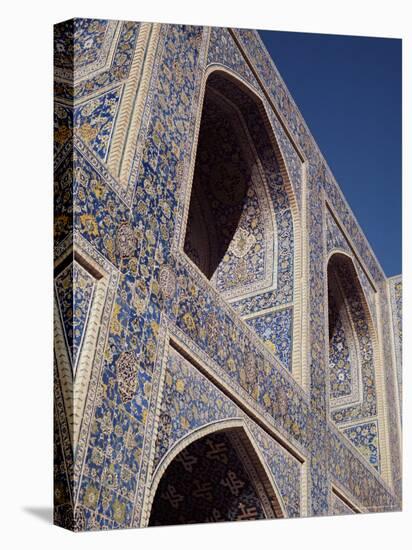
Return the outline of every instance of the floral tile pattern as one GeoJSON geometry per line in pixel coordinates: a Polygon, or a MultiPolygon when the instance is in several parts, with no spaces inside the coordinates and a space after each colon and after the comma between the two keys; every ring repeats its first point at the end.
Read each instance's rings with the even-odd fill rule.
{"type": "MultiPolygon", "coordinates": [[[[86,19],[74,19],[55,26],[55,288],[66,339],[56,341],[56,363],[72,349],[75,365],[86,333],[101,330],[100,345],[90,352],[93,365],[76,449],[72,440],[70,410],[57,399],[69,382],[60,363],[55,372],[56,419],[55,438],[55,523],[77,531],[147,526],[152,520],[163,522],[157,504],[164,494],[178,505],[181,521],[191,521],[177,488],[152,494],[155,475],[170,460],[171,473],[180,462],[171,459],[176,448],[194,441],[199,433],[211,432],[196,441],[201,449],[228,441],[229,431],[213,435],[214,426],[239,422],[262,469],[257,473],[240,446],[227,447],[228,464],[211,490],[221,504],[205,520],[264,518],[273,504],[275,513],[292,517],[350,512],[346,500],[365,511],[392,511],[401,507],[400,401],[401,279],[387,280],[294,102],[256,32],[247,30],[86,19]],[[347,313],[340,315],[338,292],[328,297],[328,259],[333,252],[343,261],[335,266],[347,313]],[[81,237],[91,259],[66,266],[67,251],[75,249],[81,237]],[[111,154],[129,155],[127,174],[112,168],[111,154]],[[205,273],[201,258],[209,238],[215,270],[205,273]],[[211,125],[203,135],[201,119],[212,121],[216,139],[202,147],[212,134],[211,125]],[[200,239],[186,239],[188,227],[197,223],[200,239]],[[99,303],[100,318],[89,316],[90,304],[99,303]],[[237,496],[234,479],[241,479],[245,498],[237,496]],[[112,275],[102,287],[102,262],[112,275]],[[276,494],[277,507],[266,496],[270,487],[276,494]],[[212,222],[225,231],[212,236],[212,222]],[[341,487],[344,501],[330,487],[341,487]],[[381,423],[383,402],[388,420],[381,423]],[[127,120],[137,124],[132,133],[127,120]],[[299,361],[301,377],[294,372],[299,361]]],[[[202,482],[194,465],[191,480],[202,482]]],[[[82,377],[89,367],[81,355],[82,377]]]]}
{"type": "Polygon", "coordinates": [[[402,331],[402,279],[399,277],[393,277],[390,281],[391,307],[393,322],[395,352],[397,360],[396,362],[397,368],[397,381],[400,405],[402,406],[402,331]]]}
{"type": "Polygon", "coordinates": [[[349,507],[339,496],[332,492],[332,509],[331,511],[332,515],[348,515],[353,514],[355,513],[352,508],[349,507]]]}
{"type": "MultiPolygon", "coordinates": [[[[244,417],[244,413],[220,391],[203,376],[187,361],[171,348],[169,355],[161,408],[159,428],[157,438],[154,464],[155,469],[167,454],[168,450],[173,447],[175,443],[194,430],[213,421],[217,422],[227,419],[244,417]]],[[[278,487],[284,503],[291,517],[298,516],[300,507],[300,483],[301,475],[299,462],[274,441],[253,422],[246,418],[247,425],[263,455],[278,487]]]]}
{"type": "Polygon", "coordinates": [[[369,423],[365,423],[353,426],[344,429],[343,432],[349,439],[360,451],[365,458],[379,471],[379,455],[378,432],[378,427],[377,422],[371,422],[369,423]]]}
{"type": "Polygon", "coordinates": [[[75,109],[73,117],[74,125],[76,129],[76,134],[104,161],[106,159],[111,137],[111,132],[116,119],[116,114],[121,92],[121,88],[116,88],[96,98],[91,99],[75,109]]]}
{"type": "Polygon", "coordinates": [[[266,345],[279,359],[290,372],[291,370],[292,340],[292,324],[293,308],[287,308],[279,311],[265,314],[247,320],[247,324],[253,328],[266,345]]]}

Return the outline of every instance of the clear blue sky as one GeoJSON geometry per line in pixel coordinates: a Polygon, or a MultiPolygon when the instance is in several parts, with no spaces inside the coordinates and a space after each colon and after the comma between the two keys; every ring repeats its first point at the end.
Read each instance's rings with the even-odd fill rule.
{"type": "Polygon", "coordinates": [[[387,276],[401,274],[401,74],[402,70],[401,53],[401,40],[272,31],[260,31],[260,35],[297,104],[359,222],[387,276]]]}

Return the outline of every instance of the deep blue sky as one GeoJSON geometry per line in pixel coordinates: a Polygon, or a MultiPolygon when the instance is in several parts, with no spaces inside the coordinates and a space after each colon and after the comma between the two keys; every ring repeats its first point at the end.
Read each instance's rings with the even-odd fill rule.
{"type": "Polygon", "coordinates": [[[392,276],[401,272],[401,58],[401,40],[270,31],[260,31],[260,35],[298,106],[372,247],[387,276],[392,276]]]}

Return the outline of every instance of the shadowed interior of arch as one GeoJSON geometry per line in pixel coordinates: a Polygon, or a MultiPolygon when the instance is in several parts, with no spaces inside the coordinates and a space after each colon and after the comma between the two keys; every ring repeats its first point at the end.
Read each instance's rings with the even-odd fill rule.
{"type": "Polygon", "coordinates": [[[259,211],[261,205],[255,188],[263,189],[262,176],[258,168],[257,153],[251,145],[253,131],[259,131],[259,139],[264,143],[264,147],[272,147],[261,112],[260,100],[254,98],[239,85],[217,71],[211,74],[207,80],[196,157],[187,227],[184,246],[184,251],[206,276],[213,281],[220,290],[229,290],[236,284],[251,284],[257,268],[251,269],[246,260],[247,253],[258,262],[263,253],[266,227],[259,211]]]}
{"type": "Polygon", "coordinates": [[[328,265],[329,354],[329,379],[330,413],[331,418],[354,446],[376,470],[380,472],[380,454],[376,380],[375,375],[375,355],[373,339],[374,330],[368,306],[368,299],[364,292],[352,259],[342,253],[336,253],[331,256],[328,265]]]}
{"type": "Polygon", "coordinates": [[[359,392],[359,380],[362,366],[359,354],[359,318],[365,314],[361,298],[362,291],[358,281],[356,272],[351,260],[343,254],[335,253],[328,262],[328,312],[329,334],[329,372],[330,394],[333,405],[346,404],[362,401],[359,392]]]}
{"type": "Polygon", "coordinates": [[[346,258],[335,254],[328,263],[328,310],[329,332],[329,367],[330,395],[333,400],[348,396],[353,393],[354,377],[360,367],[357,354],[356,335],[352,328],[351,317],[348,301],[357,290],[346,258]],[[342,277],[345,277],[345,286],[342,285],[342,277]]]}
{"type": "Polygon", "coordinates": [[[149,526],[246,520],[282,517],[283,513],[279,501],[251,444],[241,428],[232,428],[206,435],[185,447],[170,463],[160,481],[153,501],[149,526]]]}

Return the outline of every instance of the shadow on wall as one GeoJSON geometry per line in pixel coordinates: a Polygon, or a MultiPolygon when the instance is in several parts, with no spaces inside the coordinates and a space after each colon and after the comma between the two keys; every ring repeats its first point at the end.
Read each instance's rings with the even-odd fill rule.
{"type": "Polygon", "coordinates": [[[32,506],[30,507],[25,507],[24,506],[23,511],[49,524],[53,524],[53,508],[51,507],[32,506]]]}

